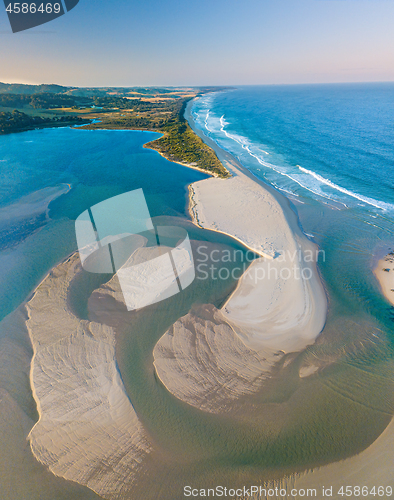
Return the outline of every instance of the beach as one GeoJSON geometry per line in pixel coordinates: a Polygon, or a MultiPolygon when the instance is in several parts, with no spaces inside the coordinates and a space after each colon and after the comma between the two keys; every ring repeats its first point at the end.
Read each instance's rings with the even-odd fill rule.
{"type": "MultiPolygon", "coordinates": [[[[192,208],[191,212],[194,222],[203,227],[225,233],[240,241],[261,257],[254,262],[240,280],[237,289],[221,310],[227,319],[250,331],[247,342],[248,346],[258,349],[268,347],[286,352],[300,350],[314,341],[324,326],[327,309],[327,298],[316,266],[319,256],[319,248],[308,239],[299,227],[298,220],[287,199],[260,181],[244,169],[235,159],[204,136],[206,140],[232,175],[231,179],[207,179],[193,184],[192,208]]],[[[193,129],[197,133],[191,117],[189,104],[186,115],[193,129]]]]}
{"type": "Polygon", "coordinates": [[[389,252],[384,258],[380,259],[374,269],[374,273],[379,283],[382,293],[391,304],[394,305],[394,256],[392,252],[389,252]]]}
{"type": "MultiPolygon", "coordinates": [[[[160,379],[169,391],[189,404],[215,413],[223,410],[229,402],[259,389],[275,364],[287,353],[301,351],[315,340],[324,327],[327,308],[326,296],[316,268],[318,249],[299,229],[296,218],[290,207],[279,203],[275,194],[245,172],[235,159],[221,150],[215,144],[211,144],[231,174],[229,179],[209,178],[189,186],[191,215],[195,224],[206,229],[222,232],[238,240],[259,256],[239,280],[237,288],[220,310],[214,309],[201,311],[201,317],[190,314],[179,320],[160,340],[154,349],[155,369],[160,379]],[[201,359],[210,361],[201,364],[201,359]]],[[[193,124],[189,113],[187,119],[193,124]]]]}

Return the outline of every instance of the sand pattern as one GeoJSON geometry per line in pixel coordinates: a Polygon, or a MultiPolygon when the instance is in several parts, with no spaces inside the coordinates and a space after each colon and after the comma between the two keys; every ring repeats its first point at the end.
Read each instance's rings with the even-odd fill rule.
{"type": "Polygon", "coordinates": [[[150,449],[150,445],[134,410],[125,392],[115,361],[115,338],[113,330],[107,326],[78,319],[70,310],[67,303],[67,290],[74,276],[81,271],[79,257],[76,253],[70,259],[55,268],[38,287],[27,307],[29,318],[27,324],[34,350],[31,372],[32,385],[40,416],[39,420],[29,434],[31,449],[38,460],[48,466],[53,473],[87,486],[109,500],[121,498],[130,489],[139,466],[150,449]]]}
{"type": "Polygon", "coordinates": [[[233,402],[242,396],[258,391],[274,363],[282,357],[283,353],[268,349],[263,352],[258,352],[247,347],[241,340],[242,333],[227,322],[221,312],[212,305],[205,305],[181,318],[161,337],[154,350],[154,365],[158,376],[164,385],[178,398],[197,408],[214,413],[223,413],[231,410],[233,402]]]}

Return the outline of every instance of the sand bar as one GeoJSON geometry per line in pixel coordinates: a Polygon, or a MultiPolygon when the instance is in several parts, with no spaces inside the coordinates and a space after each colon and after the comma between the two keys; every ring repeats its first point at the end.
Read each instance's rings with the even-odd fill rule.
{"type": "Polygon", "coordinates": [[[39,286],[26,306],[29,317],[27,324],[34,352],[31,370],[31,383],[40,418],[29,434],[30,445],[35,457],[55,474],[86,486],[109,500],[123,498],[130,489],[140,464],[151,448],[145,433],[125,392],[115,361],[115,336],[111,327],[79,319],[71,312],[67,299],[69,286],[73,279],[81,271],[79,255],[75,254],[52,270],[39,286]]]}
{"type": "MultiPolygon", "coordinates": [[[[318,248],[300,230],[297,217],[283,196],[260,182],[243,168],[234,158],[204,136],[204,140],[212,147],[232,175],[229,179],[211,178],[194,183],[191,187],[192,198],[191,211],[195,223],[205,228],[223,232],[239,240],[262,257],[254,262],[240,280],[238,287],[222,309],[225,319],[244,329],[243,340],[247,346],[257,350],[267,348],[281,350],[285,352],[301,350],[314,341],[324,327],[327,309],[327,299],[316,266],[319,254],[318,248]]],[[[192,120],[189,107],[186,115],[193,129],[197,132],[192,120]]]]}
{"type": "Polygon", "coordinates": [[[379,260],[375,269],[374,268],[374,273],[379,282],[381,289],[383,294],[390,303],[394,306],[394,252],[389,252],[383,259],[379,260]]]}
{"type": "Polygon", "coordinates": [[[181,318],[161,337],[154,350],[154,362],[157,375],[170,392],[180,399],[203,410],[218,413],[230,408],[233,401],[260,388],[275,363],[286,353],[299,351],[313,343],[324,327],[327,309],[327,300],[316,266],[319,250],[300,230],[297,218],[286,199],[248,173],[235,159],[196,129],[190,114],[190,105],[185,114],[191,126],[215,151],[222,162],[232,175],[230,179],[210,178],[189,185],[191,215],[195,225],[229,235],[243,243],[260,257],[255,260],[239,280],[237,288],[220,310],[208,305],[181,318]]]}

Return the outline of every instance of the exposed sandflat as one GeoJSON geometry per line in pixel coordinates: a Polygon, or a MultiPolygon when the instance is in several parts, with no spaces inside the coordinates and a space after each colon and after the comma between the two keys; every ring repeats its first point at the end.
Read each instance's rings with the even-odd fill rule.
{"type": "Polygon", "coordinates": [[[272,193],[238,169],[236,163],[229,157],[226,166],[233,175],[230,179],[210,178],[190,185],[190,210],[195,223],[205,228],[225,233],[241,241],[262,257],[254,261],[239,281],[237,288],[220,311],[212,309],[207,318],[206,311],[199,314],[189,314],[179,320],[163,336],[154,349],[155,368],[160,379],[174,395],[194,406],[213,412],[219,412],[241,396],[258,390],[274,364],[286,353],[301,350],[314,342],[324,326],[327,308],[327,301],[316,267],[317,248],[300,230],[295,216],[286,212],[272,193]]]}
{"type": "Polygon", "coordinates": [[[78,319],[70,310],[67,301],[67,291],[71,281],[81,269],[78,255],[74,254],[70,259],[56,267],[37,288],[33,297],[27,305],[29,316],[27,324],[34,350],[34,356],[31,371],[31,381],[40,416],[39,420],[30,433],[29,437],[32,450],[38,460],[48,466],[54,474],[87,486],[107,499],[123,498],[133,482],[134,474],[150,447],[140,423],[126,394],[116,366],[114,345],[115,339],[113,330],[107,326],[78,319]]]}
{"type": "Polygon", "coordinates": [[[232,166],[234,176],[229,179],[207,179],[193,184],[193,212],[196,223],[206,228],[220,231],[235,237],[259,254],[265,256],[255,261],[241,278],[237,289],[221,310],[226,319],[244,330],[243,340],[247,346],[257,350],[267,348],[285,351],[301,350],[314,341],[324,326],[327,307],[326,296],[316,269],[317,247],[304,236],[299,229],[286,214],[274,196],[259,184],[232,166]]]}
{"type": "Polygon", "coordinates": [[[394,305],[394,255],[389,254],[379,261],[374,271],[375,276],[378,280],[383,294],[392,305],[394,305]]]}

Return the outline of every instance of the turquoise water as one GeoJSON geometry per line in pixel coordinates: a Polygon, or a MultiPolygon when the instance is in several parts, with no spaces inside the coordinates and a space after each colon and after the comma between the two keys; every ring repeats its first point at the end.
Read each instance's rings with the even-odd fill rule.
{"type": "Polygon", "coordinates": [[[143,144],[159,137],[158,133],[119,131],[86,131],[63,128],[39,130],[0,137],[0,318],[14,310],[29,294],[50,269],[54,265],[77,248],[75,236],[74,221],[87,208],[110,197],[138,188],[143,188],[152,217],[162,215],[184,217],[187,203],[187,184],[205,178],[204,174],[170,162],[151,150],[143,148],[143,144]]]}

